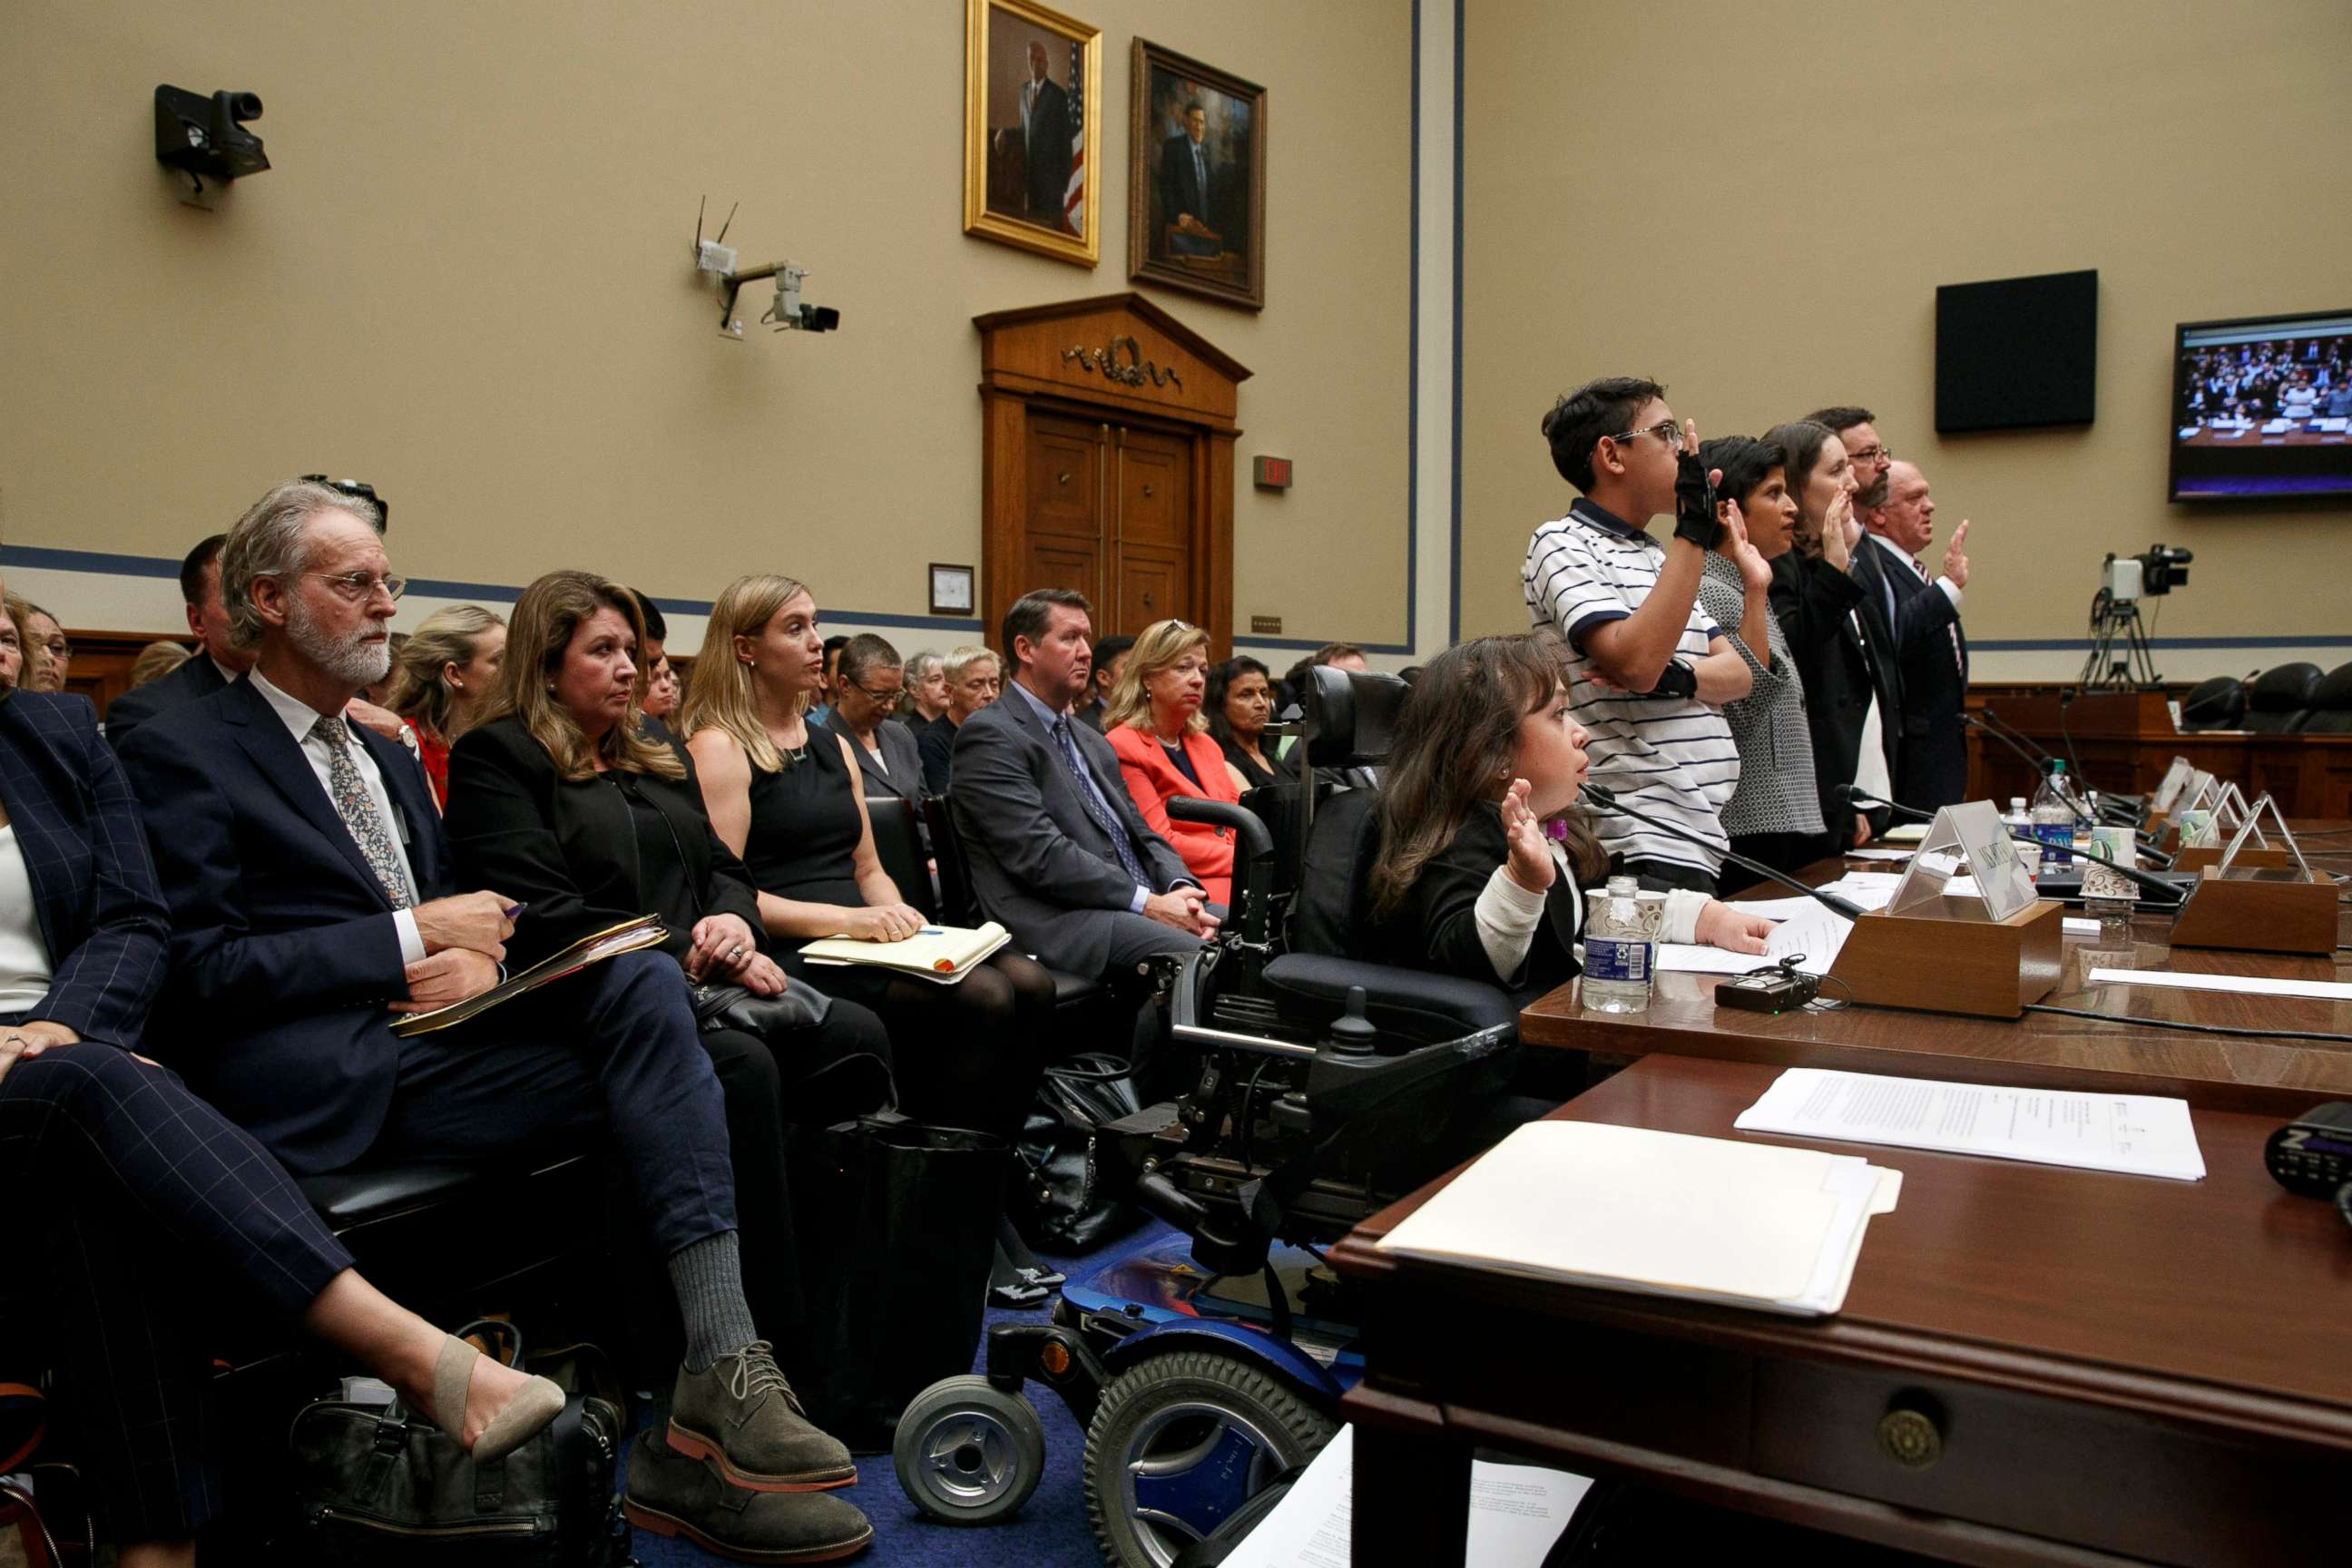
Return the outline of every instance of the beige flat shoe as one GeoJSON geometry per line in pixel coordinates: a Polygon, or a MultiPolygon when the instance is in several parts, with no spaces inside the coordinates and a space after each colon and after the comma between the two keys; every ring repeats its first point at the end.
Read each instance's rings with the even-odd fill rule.
{"type": "MultiPolygon", "coordinates": [[[[565,1405],[565,1394],[548,1378],[533,1376],[509,1401],[468,1450],[476,1464],[488,1464],[505,1457],[547,1426],[565,1405]]],[[[450,1436],[457,1438],[462,1427],[473,1368],[482,1352],[470,1344],[453,1336],[445,1338],[434,1373],[435,1422],[450,1436]]]]}

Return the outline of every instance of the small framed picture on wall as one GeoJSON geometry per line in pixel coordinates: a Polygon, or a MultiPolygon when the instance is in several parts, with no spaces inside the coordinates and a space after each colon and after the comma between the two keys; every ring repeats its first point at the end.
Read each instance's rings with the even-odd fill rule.
{"type": "Polygon", "coordinates": [[[964,231],[1091,268],[1100,257],[1100,217],[1097,202],[1101,48],[1099,29],[1026,0],[967,0],[964,231]]]}
{"type": "Polygon", "coordinates": [[[970,565],[931,563],[929,568],[929,613],[935,616],[970,616],[974,613],[975,595],[975,569],[970,565]]]}
{"type": "Polygon", "coordinates": [[[1132,47],[1129,209],[1129,277],[1259,310],[1264,307],[1266,149],[1266,90],[1255,84],[1138,37],[1132,47]]]}

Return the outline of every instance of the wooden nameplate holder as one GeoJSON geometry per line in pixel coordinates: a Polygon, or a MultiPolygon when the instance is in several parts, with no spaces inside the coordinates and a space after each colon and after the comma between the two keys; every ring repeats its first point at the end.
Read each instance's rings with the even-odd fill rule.
{"type": "MultiPolygon", "coordinates": [[[[2181,872],[2201,871],[2221,862],[2224,847],[2219,845],[2208,845],[2179,849],[2171,869],[2181,872]]],[[[2234,862],[2236,866],[2260,869],[2284,869],[2292,864],[2284,847],[2248,847],[2240,849],[2234,862]]]]}
{"type": "MultiPolygon", "coordinates": [[[[2170,937],[2171,946],[2332,956],[2337,935],[2337,889],[2332,880],[2316,880],[2294,868],[2270,868],[2267,874],[2247,879],[2207,867],[2174,922],[2170,937]]],[[[2252,852],[2242,850],[2232,869],[2248,868],[2252,852]]]]}
{"type": "Polygon", "coordinates": [[[1856,1004],[2012,1019],[2057,986],[2063,965],[2063,906],[2039,900],[1996,922],[1975,900],[1942,898],[1942,909],[1906,914],[1873,911],[1855,921],[1828,974],[1832,980],[1844,983],[1856,1004]]]}

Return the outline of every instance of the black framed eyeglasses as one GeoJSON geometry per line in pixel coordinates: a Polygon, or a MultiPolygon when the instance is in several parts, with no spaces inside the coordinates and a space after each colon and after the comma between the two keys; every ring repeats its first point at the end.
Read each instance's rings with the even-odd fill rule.
{"type": "Polygon", "coordinates": [[[1609,437],[1619,445],[1623,445],[1643,435],[1654,436],[1670,448],[1679,448],[1682,441],[1682,432],[1672,419],[1666,419],[1653,425],[1609,437]]]}
{"type": "Polygon", "coordinates": [[[1893,461],[1892,450],[1881,444],[1848,453],[1850,462],[1860,464],[1882,464],[1893,461]]]}
{"type": "Polygon", "coordinates": [[[879,691],[854,681],[847,684],[878,707],[886,709],[895,707],[905,696],[904,687],[879,691]]]}

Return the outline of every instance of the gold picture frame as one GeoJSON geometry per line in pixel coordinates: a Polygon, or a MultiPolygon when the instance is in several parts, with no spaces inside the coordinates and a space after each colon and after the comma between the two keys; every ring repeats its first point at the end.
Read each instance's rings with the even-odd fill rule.
{"type": "Polygon", "coordinates": [[[1098,264],[1102,226],[1099,131],[1102,116],[1100,30],[1028,0],[967,0],[966,97],[962,231],[1091,268],[1098,264]],[[1068,163],[1055,156],[1066,140],[1068,163]]]}

